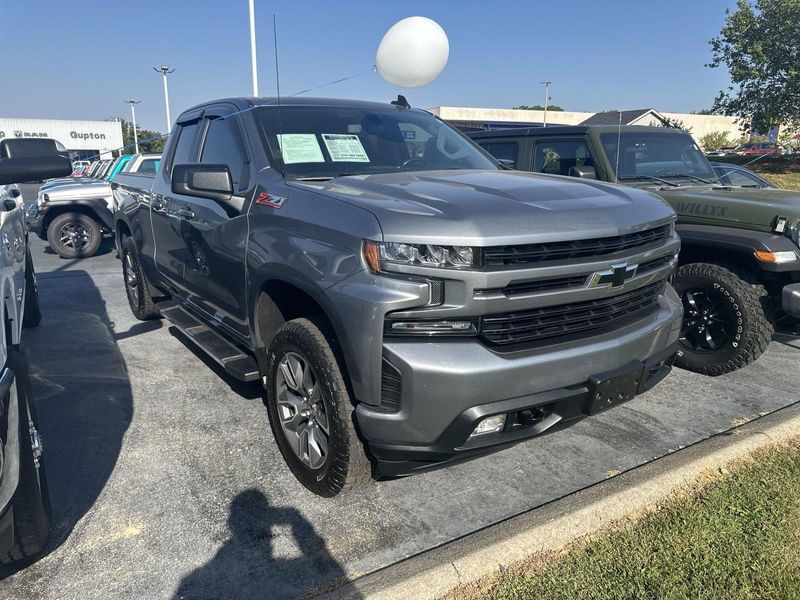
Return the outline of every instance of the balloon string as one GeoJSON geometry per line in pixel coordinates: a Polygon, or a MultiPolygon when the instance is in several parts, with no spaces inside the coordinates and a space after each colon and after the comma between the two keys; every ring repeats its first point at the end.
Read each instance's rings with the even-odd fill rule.
{"type": "Polygon", "coordinates": [[[351,75],[326,83],[316,86],[291,94],[291,96],[296,96],[304,94],[308,92],[312,91],[333,85],[339,83],[350,80],[355,79],[364,75],[368,73],[373,73],[377,71],[377,68],[374,64],[371,69],[355,74],[351,75]]]}

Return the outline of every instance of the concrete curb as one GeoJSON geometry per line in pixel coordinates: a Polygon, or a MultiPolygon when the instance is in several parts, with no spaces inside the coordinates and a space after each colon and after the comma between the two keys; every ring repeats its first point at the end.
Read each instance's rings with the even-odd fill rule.
{"type": "Polygon", "coordinates": [[[500,567],[525,559],[538,552],[558,549],[579,538],[600,531],[609,524],[655,504],[710,470],[717,470],[734,460],[762,447],[800,435],[800,402],[775,412],[567,496],[426,552],[411,557],[399,563],[347,583],[324,596],[333,598],[408,599],[437,599],[456,586],[474,581],[498,571],[500,567]]]}

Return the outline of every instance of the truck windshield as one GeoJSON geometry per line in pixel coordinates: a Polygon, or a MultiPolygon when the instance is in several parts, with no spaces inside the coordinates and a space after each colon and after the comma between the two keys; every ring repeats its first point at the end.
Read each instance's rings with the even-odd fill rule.
{"type": "Polygon", "coordinates": [[[325,179],[345,175],[363,175],[380,173],[450,169],[498,169],[497,165],[462,134],[426,112],[391,106],[384,108],[349,106],[284,106],[259,108],[256,112],[264,136],[271,163],[289,176],[299,179],[325,179]]]}
{"type": "Polygon", "coordinates": [[[716,182],[716,177],[712,168],[689,134],[678,132],[673,133],[655,132],[624,132],[620,133],[602,133],[600,137],[613,172],[618,168],[617,176],[619,180],[628,180],[652,178],[671,179],[683,178],[708,180],[708,182],[716,182]]]}

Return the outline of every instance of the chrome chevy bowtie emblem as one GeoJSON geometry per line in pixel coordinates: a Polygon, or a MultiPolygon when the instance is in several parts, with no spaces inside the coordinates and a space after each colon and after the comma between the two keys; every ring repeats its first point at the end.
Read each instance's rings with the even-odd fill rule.
{"type": "Polygon", "coordinates": [[[616,288],[622,286],[626,281],[634,276],[638,267],[637,264],[630,265],[626,263],[612,265],[609,270],[595,272],[588,281],[588,286],[593,288],[604,287],[616,288]]]}

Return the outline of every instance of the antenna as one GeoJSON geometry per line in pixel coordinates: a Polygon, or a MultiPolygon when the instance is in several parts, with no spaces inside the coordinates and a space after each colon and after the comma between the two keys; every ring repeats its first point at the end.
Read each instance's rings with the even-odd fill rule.
{"type": "Polygon", "coordinates": [[[619,116],[618,129],[617,150],[616,154],[615,177],[615,183],[618,183],[619,177],[619,162],[621,150],[621,136],[622,114],[622,110],[618,111],[619,116]]]}
{"type": "Polygon", "coordinates": [[[278,124],[278,144],[281,149],[281,173],[283,178],[285,179],[285,164],[283,159],[282,140],[281,100],[279,74],[279,64],[278,47],[277,34],[276,15],[273,13],[273,29],[274,45],[275,61],[276,83],[276,87],[278,107],[278,112],[277,116],[278,124]]]}

